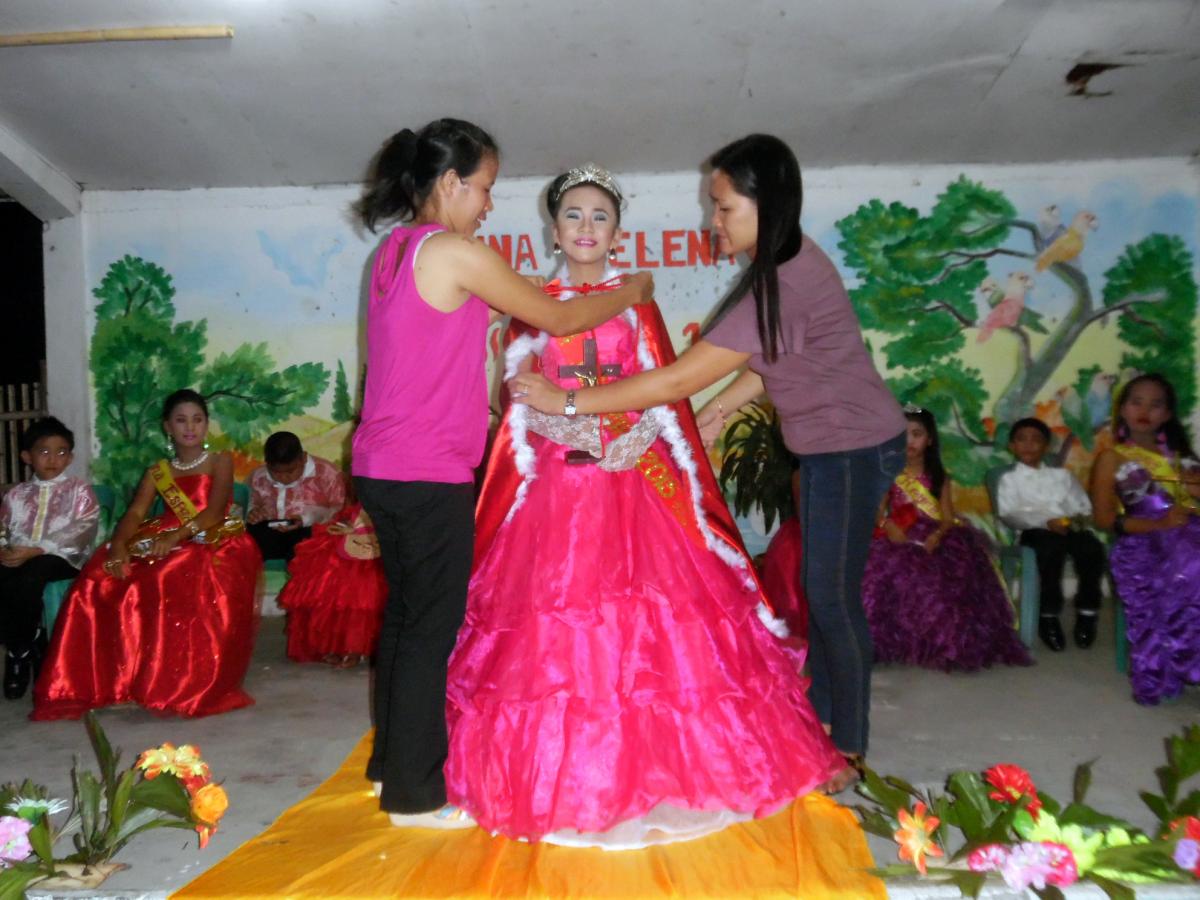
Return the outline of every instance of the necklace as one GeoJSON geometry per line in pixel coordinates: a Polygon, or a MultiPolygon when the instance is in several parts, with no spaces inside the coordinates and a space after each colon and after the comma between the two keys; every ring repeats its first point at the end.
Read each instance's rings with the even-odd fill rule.
{"type": "Polygon", "coordinates": [[[173,467],[180,471],[187,471],[196,468],[205,462],[210,454],[206,449],[202,454],[190,463],[181,463],[176,456],[171,463],[173,467]]]}

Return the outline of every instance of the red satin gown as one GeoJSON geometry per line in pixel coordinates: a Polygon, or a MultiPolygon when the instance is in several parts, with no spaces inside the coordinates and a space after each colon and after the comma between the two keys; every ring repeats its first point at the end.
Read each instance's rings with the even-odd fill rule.
{"type": "Polygon", "coordinates": [[[346,552],[347,537],[366,537],[374,528],[360,520],[363,508],[358,503],[341,511],[329,523],[313,526],[313,536],[299,543],[289,567],[290,579],[279,595],[278,603],[287,613],[287,656],[297,662],[320,661],[329,654],[372,656],[375,650],[388,590],[381,562],[377,555],[372,558],[360,558],[346,552]],[[345,522],[356,526],[351,535],[329,533],[329,525],[345,522]]]}
{"type": "MultiPolygon", "coordinates": [[[[84,567],[65,599],[34,694],[33,720],[77,718],[91,708],[134,702],[156,713],[197,717],[230,711],[254,703],[242,686],[254,645],[258,616],[256,589],[262,558],[253,539],[246,533],[225,540],[216,548],[185,540],[162,560],[131,559],[131,574],[121,580],[102,569],[109,549],[101,546],[84,567]]],[[[183,475],[175,481],[200,510],[206,506],[213,479],[207,475],[183,475]]],[[[178,527],[179,519],[168,510],[162,518],[163,530],[178,527]]]]}

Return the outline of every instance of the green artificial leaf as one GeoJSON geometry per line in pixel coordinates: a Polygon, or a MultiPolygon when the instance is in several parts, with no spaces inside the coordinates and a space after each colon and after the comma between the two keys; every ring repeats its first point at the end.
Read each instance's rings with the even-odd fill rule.
{"type": "Polygon", "coordinates": [[[1041,802],[1043,810],[1052,816],[1057,818],[1061,812],[1062,806],[1054,797],[1039,790],[1038,794],[1038,798],[1041,802]]]}
{"type": "Polygon", "coordinates": [[[105,786],[107,798],[111,800],[110,791],[116,788],[116,769],[119,758],[119,752],[114,752],[108,739],[93,710],[88,710],[84,716],[84,724],[100,767],[101,783],[105,786]]]}
{"type": "Polygon", "coordinates": [[[958,826],[967,840],[973,842],[981,840],[985,834],[994,817],[987,789],[979,775],[975,772],[959,771],[951,775],[947,784],[948,791],[956,798],[955,809],[958,826]]]}
{"type": "Polygon", "coordinates": [[[863,830],[884,838],[893,839],[894,834],[897,829],[897,825],[893,819],[889,819],[886,815],[878,810],[870,809],[856,805],[855,810],[859,813],[863,830]]]}
{"type": "Polygon", "coordinates": [[[124,824],[129,813],[132,790],[139,776],[135,769],[129,769],[123,773],[113,791],[109,807],[109,824],[106,837],[109,842],[115,842],[123,830],[124,824]]]}
{"type": "Polygon", "coordinates": [[[1158,870],[1178,870],[1172,858],[1172,844],[1166,841],[1141,842],[1114,847],[1104,847],[1096,852],[1093,869],[1104,871],[1123,871],[1135,873],[1143,873],[1158,870]]]}
{"type": "Polygon", "coordinates": [[[8,868],[0,869],[0,900],[24,900],[26,889],[34,879],[41,877],[46,874],[33,867],[29,867],[21,865],[15,865],[8,868]]]}
{"type": "Polygon", "coordinates": [[[38,823],[32,827],[27,836],[34,853],[44,862],[52,864],[53,860],[52,842],[49,827],[46,816],[42,816],[38,823]]]}
{"type": "Polygon", "coordinates": [[[1073,782],[1073,805],[1083,804],[1092,781],[1092,768],[1097,759],[1093,759],[1078,766],[1075,771],[1073,782]]]}
{"type": "Polygon", "coordinates": [[[1100,888],[1112,900],[1135,900],[1136,892],[1131,888],[1118,882],[1092,872],[1085,877],[1100,888]]]}
{"type": "Polygon", "coordinates": [[[190,799],[186,790],[177,778],[169,775],[161,775],[153,779],[143,779],[133,787],[130,798],[131,803],[153,808],[171,814],[191,823],[190,799]]]}
{"type": "Polygon", "coordinates": [[[1048,885],[1043,888],[1030,888],[1037,896],[1043,900],[1064,900],[1064,895],[1060,889],[1056,886],[1048,885]]]}
{"type": "Polygon", "coordinates": [[[1104,829],[1116,827],[1132,832],[1137,831],[1130,823],[1125,820],[1097,811],[1086,805],[1082,804],[1072,803],[1065,808],[1057,818],[1061,825],[1079,825],[1087,828],[1104,829]]]}
{"type": "Polygon", "coordinates": [[[1193,816],[1200,817],[1200,790],[1196,790],[1191,792],[1182,800],[1176,805],[1174,812],[1175,817],[1193,816]]]}
{"type": "Polygon", "coordinates": [[[100,812],[102,791],[99,783],[90,771],[80,771],[76,767],[75,778],[75,805],[80,818],[80,833],[87,848],[93,847],[100,836],[101,830],[100,812]]]}
{"type": "Polygon", "coordinates": [[[963,897],[970,898],[978,898],[987,879],[987,873],[957,870],[943,870],[947,880],[959,890],[963,897]]]}
{"type": "Polygon", "coordinates": [[[1161,824],[1162,828],[1166,827],[1172,819],[1171,810],[1170,805],[1165,798],[1147,791],[1141,791],[1139,795],[1145,804],[1157,818],[1161,824]]]}
{"type": "Polygon", "coordinates": [[[894,818],[900,809],[909,809],[909,796],[905,791],[891,786],[871,769],[867,768],[864,773],[864,777],[856,789],[859,794],[875,802],[894,818]]]}

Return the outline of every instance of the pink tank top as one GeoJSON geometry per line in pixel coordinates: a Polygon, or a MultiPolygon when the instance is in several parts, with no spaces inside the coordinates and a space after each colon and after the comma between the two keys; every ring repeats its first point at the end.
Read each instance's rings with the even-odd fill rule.
{"type": "Polygon", "coordinates": [[[372,273],[367,324],[367,375],[361,421],[353,439],[353,474],[383,480],[470,483],[481,460],[486,441],[488,410],[485,365],[489,307],[473,295],[456,311],[446,314],[425,303],[415,284],[413,261],[425,237],[443,229],[438,224],[398,228],[389,233],[377,252],[372,273]]]}

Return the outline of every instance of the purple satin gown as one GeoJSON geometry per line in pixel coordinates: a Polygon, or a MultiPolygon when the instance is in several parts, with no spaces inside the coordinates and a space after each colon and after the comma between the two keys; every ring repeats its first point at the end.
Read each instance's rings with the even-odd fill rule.
{"type": "MultiPolygon", "coordinates": [[[[863,583],[863,601],[878,662],[894,662],[943,670],[973,671],[996,664],[1029,665],[1032,661],[1014,629],[1014,613],[989,554],[986,537],[968,525],[956,525],[946,532],[939,546],[931,553],[920,545],[940,524],[917,507],[899,486],[893,484],[887,497],[893,521],[908,523],[906,543],[894,543],[881,533],[873,540],[863,583]]],[[[926,475],[919,478],[929,487],[926,475]]]]}
{"type": "MultiPolygon", "coordinates": [[[[1130,646],[1130,673],[1134,699],[1141,704],[1153,704],[1179,695],[1185,685],[1200,682],[1200,517],[1192,516],[1185,525],[1163,531],[1120,536],[1110,553],[1110,564],[1115,585],[1126,612],[1126,631],[1130,646]]],[[[1125,461],[1116,472],[1116,488],[1127,517],[1163,519],[1175,500],[1153,480],[1149,471],[1135,461],[1125,461]]]]}

